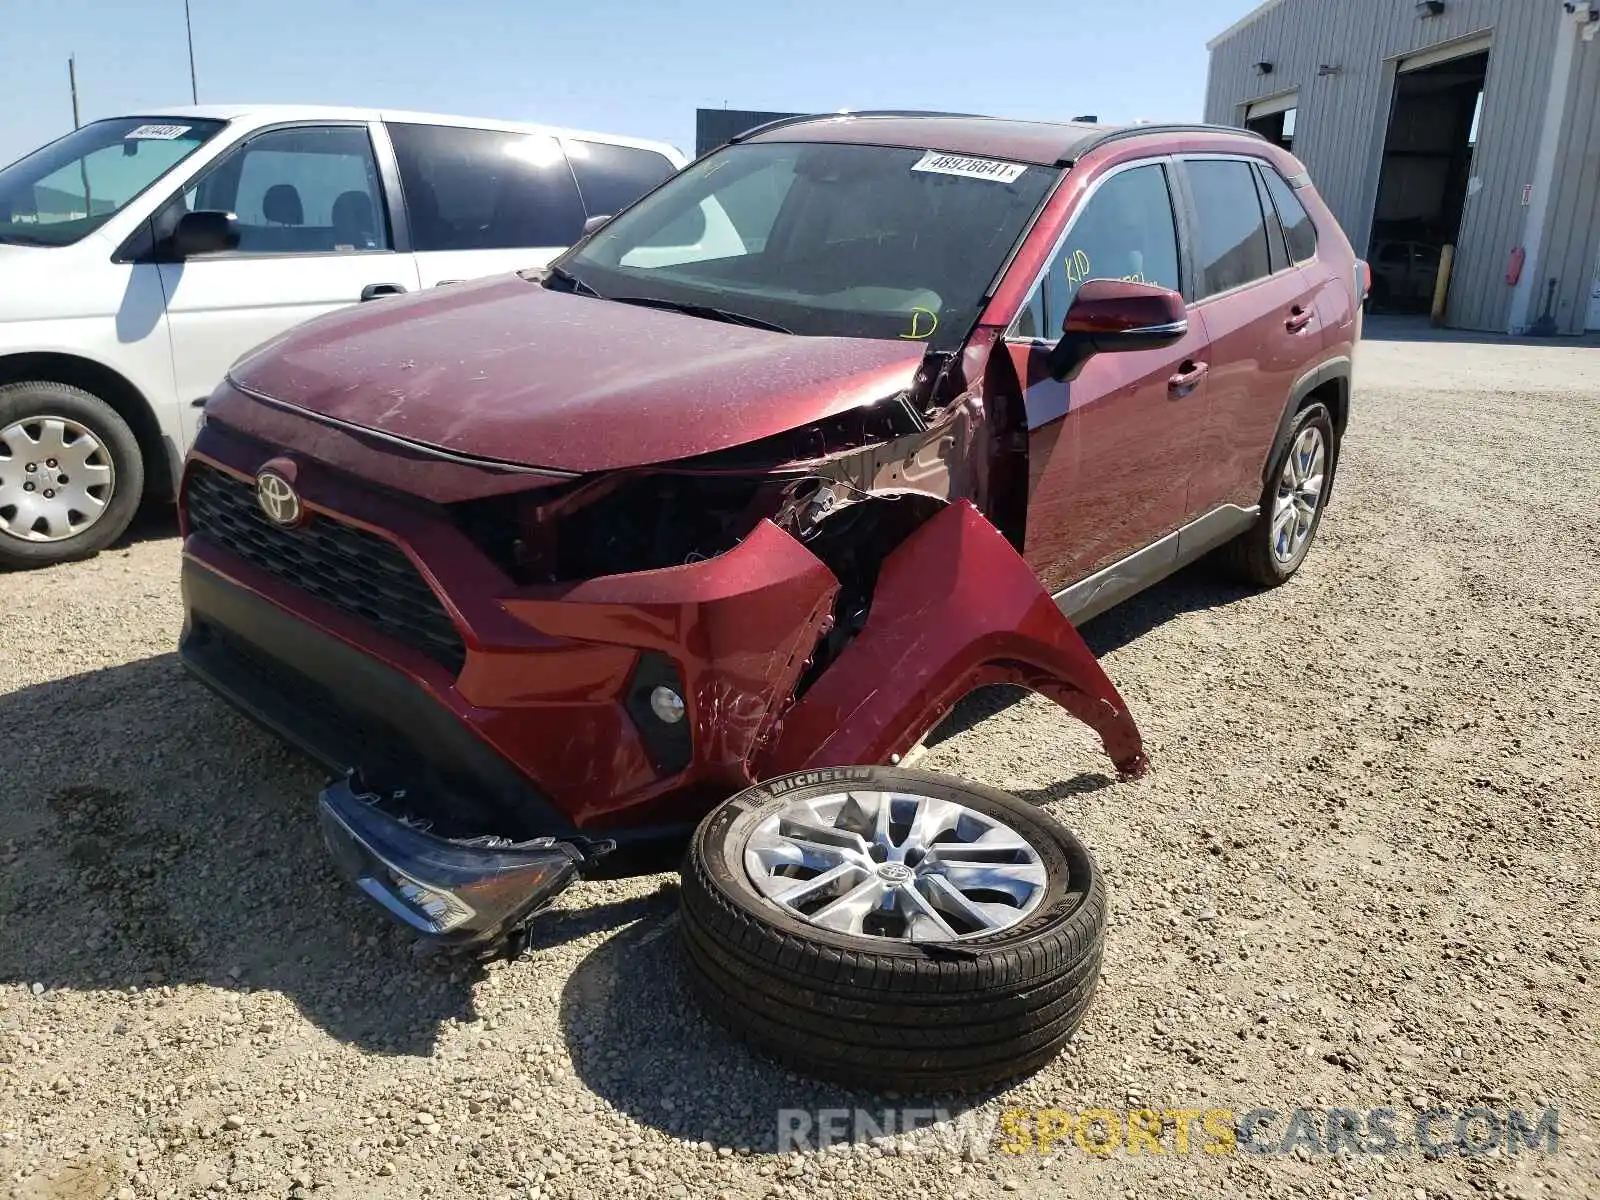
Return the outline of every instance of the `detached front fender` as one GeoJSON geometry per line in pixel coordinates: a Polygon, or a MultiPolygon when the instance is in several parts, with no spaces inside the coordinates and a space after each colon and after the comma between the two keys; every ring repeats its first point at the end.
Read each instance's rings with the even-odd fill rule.
{"type": "Polygon", "coordinates": [[[999,683],[1020,684],[1054,701],[1095,730],[1122,778],[1135,778],[1148,768],[1140,735],[1121,696],[1077,632],[1004,536],[966,500],[950,506],[924,524],[885,560],[864,628],[785,716],[757,762],[759,779],[825,766],[890,762],[915,746],[962,697],[979,687],[999,683]]]}

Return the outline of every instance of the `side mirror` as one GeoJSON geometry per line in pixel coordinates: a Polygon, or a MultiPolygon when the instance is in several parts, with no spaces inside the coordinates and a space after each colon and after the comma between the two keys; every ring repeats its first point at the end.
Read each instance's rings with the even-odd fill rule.
{"type": "Polygon", "coordinates": [[[209,253],[236,249],[240,241],[237,219],[233,213],[220,211],[194,211],[183,214],[171,236],[169,244],[174,255],[181,259],[209,253]]]}
{"type": "Polygon", "coordinates": [[[585,222],[582,231],[584,236],[588,236],[599,229],[612,219],[612,214],[590,216],[585,222]]]}
{"type": "Polygon", "coordinates": [[[1175,344],[1188,334],[1186,305],[1180,293],[1157,286],[1117,280],[1096,279],[1083,283],[1064,319],[1062,339],[1049,354],[1048,367],[1052,377],[1063,382],[1074,378],[1095,354],[1166,348],[1175,344]]]}

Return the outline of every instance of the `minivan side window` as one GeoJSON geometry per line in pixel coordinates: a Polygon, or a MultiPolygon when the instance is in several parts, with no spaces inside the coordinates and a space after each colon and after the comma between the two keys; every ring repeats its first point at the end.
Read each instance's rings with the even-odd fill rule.
{"type": "Polygon", "coordinates": [[[571,168],[559,142],[550,135],[391,122],[388,127],[395,148],[415,250],[436,251],[568,246],[580,238],[586,215],[571,168]]]}
{"type": "Polygon", "coordinates": [[[1282,226],[1292,260],[1297,263],[1305,262],[1315,256],[1317,247],[1316,229],[1309,215],[1288,183],[1274,167],[1262,163],[1261,172],[1282,226]]]}
{"type": "Polygon", "coordinates": [[[1165,167],[1154,163],[1121,171],[1105,180],[1074,219],[1060,250],[1050,264],[1042,284],[1019,315],[1011,336],[1054,341],[1059,335],[1065,315],[1082,284],[1091,279],[1114,279],[1146,283],[1181,291],[1180,255],[1173,209],[1165,167]]]}
{"type": "Polygon", "coordinates": [[[646,149],[569,138],[566,143],[570,163],[588,216],[615,215],[675,172],[676,167],[663,155],[646,149]]]}
{"type": "Polygon", "coordinates": [[[355,126],[312,126],[272,130],[251,138],[222,158],[185,194],[189,209],[233,211],[237,216],[240,239],[236,254],[320,253],[376,251],[391,249],[388,225],[368,130],[355,126]]]}
{"type": "Polygon", "coordinates": [[[1266,277],[1272,272],[1266,224],[1250,163],[1238,160],[1190,160],[1185,163],[1195,208],[1202,296],[1215,295],[1266,277]]]}

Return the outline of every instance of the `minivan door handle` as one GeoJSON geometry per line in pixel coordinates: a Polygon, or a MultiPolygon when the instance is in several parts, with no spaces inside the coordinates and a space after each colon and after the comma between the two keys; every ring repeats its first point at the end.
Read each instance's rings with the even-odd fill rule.
{"type": "Polygon", "coordinates": [[[1169,378],[1169,388],[1175,398],[1182,398],[1192,393],[1195,388],[1208,372],[1210,366],[1205,362],[1190,361],[1185,362],[1177,373],[1169,378]]]}
{"type": "Polygon", "coordinates": [[[402,294],[407,290],[403,285],[396,283],[373,283],[363,288],[360,294],[360,300],[364,302],[385,296],[402,294]]]}
{"type": "Polygon", "coordinates": [[[1314,317],[1314,311],[1301,305],[1295,305],[1290,311],[1290,315],[1285,324],[1286,330],[1294,335],[1303,331],[1311,324],[1314,317]]]}

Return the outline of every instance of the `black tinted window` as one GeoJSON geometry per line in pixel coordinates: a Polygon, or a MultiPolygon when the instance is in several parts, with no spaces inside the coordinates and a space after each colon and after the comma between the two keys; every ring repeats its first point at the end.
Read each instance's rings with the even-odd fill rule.
{"type": "Polygon", "coordinates": [[[1244,161],[1204,160],[1186,163],[1198,220],[1198,247],[1204,295],[1213,295],[1270,275],[1268,236],[1251,166],[1244,161]]]}
{"type": "Polygon", "coordinates": [[[570,167],[557,139],[546,135],[396,123],[389,126],[399,165],[415,249],[422,251],[567,246],[579,238],[586,215],[570,167]]]}
{"type": "Polygon", "coordinates": [[[572,169],[589,215],[615,215],[673,173],[673,164],[663,155],[645,149],[570,139],[567,144],[572,169]]]}
{"type": "Polygon", "coordinates": [[[1047,273],[1044,289],[1044,331],[1026,336],[1051,337],[1059,332],[1068,308],[1082,284],[1091,279],[1111,279],[1141,282],[1180,291],[1179,253],[1173,212],[1164,167],[1154,164],[1127,170],[1111,177],[1093,194],[1085,208],[1074,219],[1062,249],[1047,273]]]}
{"type": "Polygon", "coordinates": [[[1316,230],[1306,210],[1288,184],[1274,168],[1265,165],[1262,170],[1268,190],[1282,225],[1291,256],[1295,262],[1303,262],[1315,256],[1317,244],[1316,230]]]}

